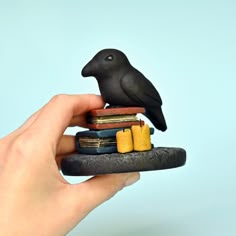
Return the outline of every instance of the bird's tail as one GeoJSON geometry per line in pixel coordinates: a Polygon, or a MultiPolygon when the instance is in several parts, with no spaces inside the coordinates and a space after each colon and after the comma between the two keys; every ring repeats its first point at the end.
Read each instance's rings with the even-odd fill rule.
{"type": "Polygon", "coordinates": [[[153,125],[158,129],[164,132],[167,128],[166,122],[162,111],[161,107],[159,108],[155,108],[157,107],[146,110],[145,116],[146,114],[147,118],[149,118],[153,125]]]}

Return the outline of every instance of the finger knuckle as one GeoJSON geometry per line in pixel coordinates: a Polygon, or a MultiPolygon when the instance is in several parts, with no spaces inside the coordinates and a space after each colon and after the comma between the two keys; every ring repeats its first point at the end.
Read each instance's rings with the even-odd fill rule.
{"type": "Polygon", "coordinates": [[[69,95],[63,94],[58,94],[54,96],[53,96],[51,100],[52,103],[59,103],[59,104],[63,103],[67,100],[68,96],[69,95]]]}
{"type": "Polygon", "coordinates": [[[23,156],[27,153],[32,152],[33,148],[32,142],[34,134],[30,133],[32,132],[28,132],[16,137],[11,146],[11,150],[19,156],[23,156]]]}

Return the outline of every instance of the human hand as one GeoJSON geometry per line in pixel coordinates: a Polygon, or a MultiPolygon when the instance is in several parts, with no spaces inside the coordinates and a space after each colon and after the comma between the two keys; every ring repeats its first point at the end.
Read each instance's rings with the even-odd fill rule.
{"type": "Polygon", "coordinates": [[[62,157],[75,151],[74,137],[63,135],[67,127],[76,125],[86,127],[86,122],[85,115],[89,110],[103,107],[104,104],[100,96],[92,95],[58,95],[51,99],[46,105],[33,115],[17,130],[0,140],[0,235],[38,235],[43,236],[60,235],[64,235],[74,228],[89,212],[102,203],[107,200],[124,187],[136,182],[139,178],[139,173],[116,174],[99,176],[94,177],[82,183],[73,185],[68,183],[59,172],[58,166],[62,157]]]}

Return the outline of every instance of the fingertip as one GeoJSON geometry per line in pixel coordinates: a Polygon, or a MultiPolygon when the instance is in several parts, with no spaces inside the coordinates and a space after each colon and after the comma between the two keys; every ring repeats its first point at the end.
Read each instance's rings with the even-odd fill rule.
{"type": "Polygon", "coordinates": [[[131,173],[128,177],[125,182],[124,187],[127,187],[134,184],[135,183],[140,179],[140,173],[138,172],[133,172],[135,173],[131,173]]]}

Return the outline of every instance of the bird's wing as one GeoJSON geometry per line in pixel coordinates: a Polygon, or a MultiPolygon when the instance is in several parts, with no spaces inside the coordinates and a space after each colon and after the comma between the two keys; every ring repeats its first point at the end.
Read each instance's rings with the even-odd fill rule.
{"type": "Polygon", "coordinates": [[[149,106],[154,107],[158,106],[158,107],[162,105],[162,101],[160,96],[158,92],[153,85],[148,79],[146,79],[144,75],[135,69],[123,76],[120,81],[121,85],[121,87],[128,97],[141,106],[145,107],[149,106]]]}

